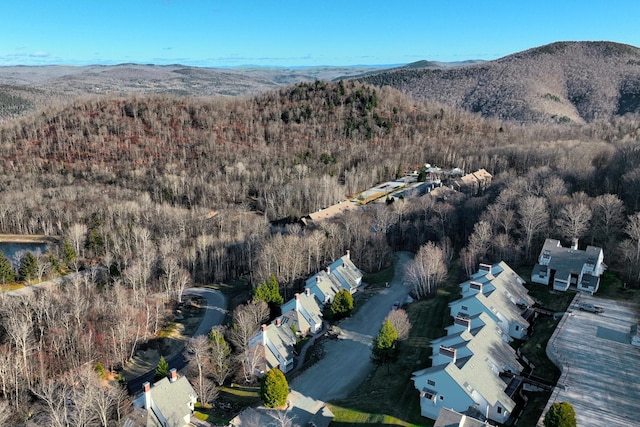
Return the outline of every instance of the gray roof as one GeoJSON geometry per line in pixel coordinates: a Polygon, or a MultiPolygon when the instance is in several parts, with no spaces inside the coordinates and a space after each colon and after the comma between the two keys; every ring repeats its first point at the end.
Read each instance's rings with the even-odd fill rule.
{"type": "MultiPolygon", "coordinates": [[[[267,364],[267,369],[272,369],[280,366],[280,360],[278,356],[285,360],[293,360],[294,346],[296,342],[296,338],[290,326],[283,322],[279,327],[276,323],[272,323],[267,326],[266,333],[268,343],[263,342],[263,331],[261,330],[250,339],[249,348],[253,348],[257,345],[263,345],[265,349],[264,354],[267,364]]],[[[281,370],[285,371],[282,365],[281,370]]],[[[280,317],[278,320],[283,321],[280,317]]]]}
{"type": "Polygon", "coordinates": [[[303,332],[311,327],[322,323],[323,316],[320,302],[318,300],[315,294],[310,292],[309,296],[305,293],[297,294],[298,302],[298,311],[296,311],[296,298],[291,299],[281,306],[281,310],[283,314],[283,323],[287,323],[290,322],[295,324],[299,331],[303,332]],[[288,318],[288,322],[284,321],[288,318]]]}
{"type": "Polygon", "coordinates": [[[312,293],[320,293],[324,298],[323,303],[328,300],[332,301],[341,288],[340,283],[332,279],[332,275],[327,274],[327,272],[323,270],[306,280],[306,287],[309,288],[312,293]]]}
{"type": "Polygon", "coordinates": [[[491,272],[484,270],[480,270],[471,277],[471,279],[461,284],[463,298],[458,301],[463,301],[475,297],[486,307],[490,310],[493,307],[506,318],[509,323],[517,322],[521,324],[524,328],[528,328],[529,323],[522,315],[523,309],[516,305],[522,303],[528,306],[532,306],[534,302],[533,298],[528,295],[528,291],[524,286],[525,281],[518,275],[504,262],[500,262],[491,266],[491,272]],[[472,282],[482,284],[482,293],[481,295],[470,288],[472,282]]]}
{"type": "MultiPolygon", "coordinates": [[[[521,372],[523,368],[518,360],[514,349],[503,340],[498,326],[488,315],[480,316],[485,324],[476,335],[471,337],[469,333],[456,334],[460,343],[465,343],[466,350],[459,361],[439,364],[413,373],[414,380],[423,376],[428,376],[440,371],[445,371],[452,380],[471,397],[470,388],[476,391],[493,406],[500,402],[511,413],[515,407],[515,403],[504,391],[508,385],[499,377],[498,372],[508,368],[513,372],[521,372]],[[494,364],[495,370],[490,366],[494,364]]],[[[454,341],[453,345],[459,347],[454,341]]],[[[441,362],[445,358],[439,358],[441,362]]]]}
{"type": "Polygon", "coordinates": [[[182,376],[172,383],[170,382],[168,378],[164,378],[154,384],[150,391],[152,399],[164,418],[169,422],[170,427],[183,427],[186,425],[184,421],[186,416],[190,416],[191,412],[190,404],[197,398],[197,395],[186,377],[182,376]]]}
{"type": "MultiPolygon", "coordinates": [[[[549,267],[557,271],[555,277],[562,280],[566,280],[571,274],[575,274],[579,275],[585,263],[591,262],[596,264],[602,252],[602,248],[591,246],[587,246],[586,250],[582,250],[562,247],[560,241],[555,239],[546,239],[540,254],[539,261],[542,259],[548,260],[549,267]]],[[[536,269],[532,274],[537,273],[536,269]]]]}
{"type": "Polygon", "coordinates": [[[337,279],[342,289],[349,290],[352,294],[360,284],[363,276],[362,272],[355,266],[348,255],[345,255],[332,263],[330,266],[331,275],[337,279]]]}
{"type": "Polygon", "coordinates": [[[442,407],[433,427],[485,427],[490,425],[469,416],[461,414],[455,411],[442,407]]]}

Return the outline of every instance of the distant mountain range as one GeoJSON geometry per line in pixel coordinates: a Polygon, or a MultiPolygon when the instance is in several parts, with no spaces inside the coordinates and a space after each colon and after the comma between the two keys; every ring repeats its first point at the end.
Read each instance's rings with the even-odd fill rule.
{"type": "Polygon", "coordinates": [[[453,68],[434,67],[433,63],[425,62],[423,66],[408,66],[367,75],[359,78],[363,82],[380,86],[392,86],[416,99],[432,101],[478,113],[484,116],[524,122],[573,122],[582,123],[640,111],[640,49],[633,46],[609,42],[558,42],[507,56],[501,59],[453,68]]]}
{"type": "Polygon", "coordinates": [[[473,61],[451,62],[420,61],[401,66],[307,67],[280,68],[272,67],[202,68],[177,65],[147,65],[133,64],[81,66],[0,67],[0,120],[25,114],[45,107],[88,95],[167,94],[182,96],[248,96],[305,81],[355,79],[377,86],[392,86],[418,100],[431,101],[492,117],[521,122],[569,122],[582,123],[640,111],[640,48],[609,42],[559,42],[523,51],[494,61],[473,61]]]}
{"type": "Polygon", "coordinates": [[[238,96],[253,95],[304,81],[325,80],[332,80],[338,77],[345,78],[364,75],[369,72],[384,70],[384,66],[322,67],[302,67],[286,68],[268,67],[204,68],[177,65],[155,65],[121,64],[110,66],[103,65],[81,66],[22,66],[0,67],[0,119],[18,116],[54,104],[89,95],[164,94],[201,97],[206,96],[238,96]]]}

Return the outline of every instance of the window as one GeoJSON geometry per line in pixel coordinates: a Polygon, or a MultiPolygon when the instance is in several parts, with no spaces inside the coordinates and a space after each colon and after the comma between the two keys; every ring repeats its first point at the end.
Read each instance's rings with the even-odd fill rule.
{"type": "Polygon", "coordinates": [[[439,396],[440,400],[444,400],[444,396],[442,395],[439,396]]]}
{"type": "Polygon", "coordinates": [[[431,380],[427,380],[427,384],[431,386],[435,386],[435,384],[436,386],[435,381],[431,380]]]}
{"type": "Polygon", "coordinates": [[[515,327],[515,331],[519,331],[520,328],[519,325],[516,325],[515,327]]]}
{"type": "Polygon", "coordinates": [[[461,310],[466,311],[468,311],[468,307],[463,305],[462,307],[461,305],[461,310]]]}
{"type": "Polygon", "coordinates": [[[502,413],[502,408],[498,406],[497,409],[497,413],[500,414],[502,413]]]}

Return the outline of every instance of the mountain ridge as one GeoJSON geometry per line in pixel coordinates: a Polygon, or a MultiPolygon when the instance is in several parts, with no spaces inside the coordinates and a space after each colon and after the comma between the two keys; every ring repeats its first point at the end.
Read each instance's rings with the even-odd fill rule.
{"type": "Polygon", "coordinates": [[[419,100],[437,102],[490,117],[521,122],[569,122],[584,123],[640,111],[640,49],[634,46],[611,42],[557,42],[508,55],[495,60],[453,69],[394,69],[360,78],[359,81],[379,86],[391,86],[419,100]]]}

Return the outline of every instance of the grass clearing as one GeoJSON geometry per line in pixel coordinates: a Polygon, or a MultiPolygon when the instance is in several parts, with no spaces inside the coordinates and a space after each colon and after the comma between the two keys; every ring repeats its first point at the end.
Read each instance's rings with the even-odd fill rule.
{"type": "Polygon", "coordinates": [[[209,422],[213,425],[228,425],[231,419],[244,408],[256,406],[261,403],[259,395],[259,387],[245,387],[235,386],[231,387],[223,386],[218,388],[219,393],[215,406],[204,408],[198,402],[194,415],[200,420],[209,422]]]}
{"type": "Polygon", "coordinates": [[[363,282],[371,286],[378,287],[383,287],[393,279],[394,273],[394,267],[393,265],[378,272],[364,275],[363,282]]]}

